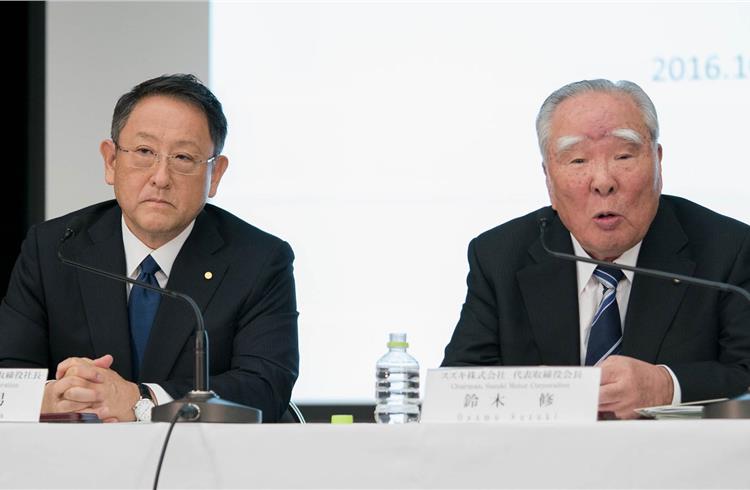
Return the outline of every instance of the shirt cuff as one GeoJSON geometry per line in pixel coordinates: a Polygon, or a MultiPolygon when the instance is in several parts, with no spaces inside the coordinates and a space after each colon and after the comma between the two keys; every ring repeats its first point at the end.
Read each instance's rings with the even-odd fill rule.
{"type": "Polygon", "coordinates": [[[672,405],[676,405],[681,403],[681,390],[679,382],[677,378],[673,372],[668,366],[664,365],[659,365],[667,370],[672,379],[673,385],[673,392],[672,405]]]}
{"type": "Polygon", "coordinates": [[[173,399],[162,387],[157,384],[153,383],[143,383],[150,389],[154,396],[154,400],[155,405],[159,405],[167,403],[173,401],[173,399]]]}

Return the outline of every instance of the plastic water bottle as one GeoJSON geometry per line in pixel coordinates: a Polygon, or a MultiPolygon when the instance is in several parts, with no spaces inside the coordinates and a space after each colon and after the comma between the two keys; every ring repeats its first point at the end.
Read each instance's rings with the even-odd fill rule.
{"type": "Polygon", "coordinates": [[[408,346],[405,333],[391,333],[388,344],[389,352],[376,362],[376,401],[375,416],[376,422],[393,424],[402,423],[418,422],[420,413],[419,404],[419,366],[417,361],[405,351],[408,346]]]}

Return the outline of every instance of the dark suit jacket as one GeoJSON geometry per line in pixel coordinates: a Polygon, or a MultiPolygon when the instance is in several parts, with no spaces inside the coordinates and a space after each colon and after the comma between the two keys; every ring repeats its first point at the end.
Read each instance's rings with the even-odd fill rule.
{"type": "MultiPolygon", "coordinates": [[[[95,358],[105,354],[114,355],[113,369],[127,380],[158,383],[173,397],[178,398],[193,388],[195,323],[193,312],[185,302],[167,297],[162,297],[145,353],[139,381],[133,379],[125,284],[62,264],[57,257],[58,245],[67,225],[74,217],[83,216],[86,224],[81,232],[64,244],[63,253],[71,259],[112,272],[125,274],[125,261],[121,227],[121,210],[115,201],[108,201],[31,228],[13,271],[6,296],[0,307],[0,367],[48,367],[52,378],[58,363],[71,356],[95,358]]],[[[298,371],[297,314],[292,266],[293,254],[288,244],[211,205],[206,205],[173,265],[167,287],[191,296],[202,310],[209,335],[210,388],[223,398],[262,409],[265,421],[276,421],[286,409],[298,371]],[[206,272],[212,272],[211,280],[204,277],[206,272]]]]}
{"type": "MultiPolygon", "coordinates": [[[[468,253],[470,267],[467,297],[452,339],[445,350],[444,366],[481,365],[580,365],[578,300],[575,263],[554,258],[545,253],[539,241],[539,217],[546,217],[550,220],[547,242],[550,249],[574,253],[569,232],[551,208],[547,207],[489,230],[472,241],[468,253]]],[[[673,370],[681,386],[683,401],[738,395],[750,386],[750,304],[739,295],[667,281],[636,274],[631,290],[623,334],[622,354],[651,363],[667,365],[673,370]]],[[[732,283],[748,290],[750,283],[750,227],[680,198],[662,195],[657,214],[642,244],[637,265],[691,276],[732,283]]]]}

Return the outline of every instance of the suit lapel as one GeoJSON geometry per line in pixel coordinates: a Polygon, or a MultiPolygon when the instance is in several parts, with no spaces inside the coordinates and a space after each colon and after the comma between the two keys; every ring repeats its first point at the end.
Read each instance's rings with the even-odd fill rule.
{"type": "MultiPolygon", "coordinates": [[[[126,302],[126,287],[123,283],[82,270],[76,270],[81,292],[81,296],[96,357],[110,353],[114,358],[113,368],[126,379],[132,379],[132,369],[129,328],[126,302]]],[[[78,262],[110,272],[125,274],[125,263],[121,224],[121,214],[118,206],[108,209],[79,236],[72,242],[68,252],[69,256],[78,262]]]]}
{"type": "MultiPolygon", "coordinates": [[[[540,363],[548,365],[574,365],[580,363],[578,306],[576,272],[575,263],[565,261],[549,256],[543,249],[539,240],[536,240],[528,251],[535,263],[519,271],[517,277],[523,300],[527,310],[533,333],[541,356],[540,363]]],[[[557,215],[551,216],[546,241],[551,250],[573,253],[572,244],[568,230],[563,226],[557,215]]]]}
{"type": "MultiPolygon", "coordinates": [[[[632,285],[624,328],[622,354],[634,357],[650,363],[656,363],[662,341],[675,316],[686,290],[686,284],[673,284],[665,280],[636,274],[632,285]]],[[[656,216],[644,240],[638,258],[638,267],[651,268],[684,275],[692,275],[695,269],[695,263],[689,259],[686,248],[688,240],[670,204],[662,199],[656,216]]]]}
{"type": "MultiPolygon", "coordinates": [[[[166,288],[191,296],[203,314],[222,280],[228,268],[228,262],[219,254],[214,253],[224,245],[224,241],[209,216],[203,211],[198,217],[191,233],[176,258],[166,288]],[[209,280],[206,276],[207,272],[211,273],[209,280]]],[[[193,311],[185,301],[163,296],[153,325],[144,357],[141,373],[142,380],[158,382],[168,378],[187,341],[191,339],[196,327],[196,321],[193,311]]],[[[192,345],[187,347],[192,350],[192,345]]]]}

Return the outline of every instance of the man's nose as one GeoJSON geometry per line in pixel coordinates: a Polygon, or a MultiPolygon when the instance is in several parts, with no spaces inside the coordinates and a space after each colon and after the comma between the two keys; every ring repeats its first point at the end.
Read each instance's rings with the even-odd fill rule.
{"type": "Polygon", "coordinates": [[[158,187],[168,187],[171,182],[171,177],[168,159],[161,156],[155,160],[153,167],[152,165],[151,183],[158,187]]]}
{"type": "Polygon", "coordinates": [[[592,192],[605,196],[616,192],[617,188],[617,181],[608,163],[609,162],[599,162],[593,166],[593,173],[591,181],[591,186],[592,192]]]}

